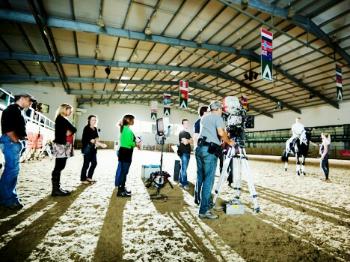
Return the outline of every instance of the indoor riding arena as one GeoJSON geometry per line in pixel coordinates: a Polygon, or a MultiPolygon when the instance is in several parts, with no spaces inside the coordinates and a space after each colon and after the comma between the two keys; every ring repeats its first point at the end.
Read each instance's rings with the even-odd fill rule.
{"type": "Polygon", "coordinates": [[[107,261],[209,261],[350,261],[350,0],[18,0],[0,0],[0,261],[107,261]]]}

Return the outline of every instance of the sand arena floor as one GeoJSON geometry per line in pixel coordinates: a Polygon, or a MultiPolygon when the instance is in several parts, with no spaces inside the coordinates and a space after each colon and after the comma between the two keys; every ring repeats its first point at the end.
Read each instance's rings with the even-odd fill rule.
{"type": "MultiPolygon", "coordinates": [[[[18,191],[25,208],[18,212],[11,212],[4,209],[0,209],[0,261],[196,261],[350,261],[350,174],[349,167],[331,167],[330,177],[333,183],[326,183],[320,180],[321,176],[319,166],[307,166],[307,177],[297,177],[294,173],[295,168],[291,165],[289,171],[284,172],[282,163],[251,160],[250,165],[254,176],[262,212],[256,215],[250,212],[250,199],[244,182],[242,201],[246,206],[246,214],[238,216],[228,216],[218,211],[219,219],[212,221],[200,220],[197,215],[198,209],[193,202],[193,186],[186,192],[177,186],[173,189],[165,188],[162,192],[169,196],[167,201],[150,201],[150,194],[154,192],[146,188],[140,176],[142,164],[159,163],[160,154],[156,152],[136,151],[127,183],[133,194],[131,199],[115,198],[114,177],[117,163],[115,152],[110,150],[101,150],[98,155],[98,164],[94,178],[99,181],[93,185],[81,185],[79,181],[82,157],[78,150],[75,157],[68,160],[67,166],[62,175],[62,183],[66,189],[73,190],[72,196],[62,198],[54,198],[50,196],[51,187],[50,178],[53,162],[48,159],[40,161],[22,164],[18,187],[18,191]]],[[[164,155],[164,169],[172,174],[176,155],[168,153],[164,155]]],[[[193,156],[188,171],[189,180],[194,183],[196,168],[193,156]]],[[[224,200],[233,198],[233,190],[226,185],[220,197],[224,200]]]]}

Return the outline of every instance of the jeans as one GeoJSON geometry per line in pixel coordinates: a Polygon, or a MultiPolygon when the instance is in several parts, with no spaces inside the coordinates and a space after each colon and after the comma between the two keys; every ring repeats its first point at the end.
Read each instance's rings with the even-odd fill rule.
{"type": "Polygon", "coordinates": [[[204,214],[210,209],[211,201],[211,194],[214,182],[216,169],[217,165],[217,157],[213,154],[208,153],[208,146],[198,146],[195,153],[197,165],[197,183],[198,189],[200,193],[200,206],[199,213],[204,214]]]}
{"type": "Polygon", "coordinates": [[[20,153],[22,149],[22,144],[13,142],[10,139],[7,135],[2,135],[0,138],[1,148],[3,152],[5,160],[5,165],[3,173],[0,180],[0,204],[7,206],[16,205],[19,201],[16,190],[16,186],[20,168],[19,164],[20,158],[20,153]]]}
{"type": "Polygon", "coordinates": [[[180,172],[179,181],[182,186],[186,186],[188,185],[187,176],[187,170],[190,158],[190,154],[188,153],[183,153],[180,158],[181,160],[181,170],[180,172]]]}
{"type": "Polygon", "coordinates": [[[326,156],[321,160],[320,167],[321,165],[321,169],[322,169],[326,179],[328,179],[329,175],[329,167],[328,156],[326,156]]]}
{"type": "Polygon", "coordinates": [[[87,177],[91,179],[93,175],[95,169],[97,165],[97,153],[95,152],[91,152],[87,154],[84,154],[84,161],[83,166],[81,172],[81,181],[86,181],[87,177]]]}
{"type": "Polygon", "coordinates": [[[127,162],[119,161],[116,173],[115,182],[115,186],[121,189],[125,189],[126,178],[130,168],[131,162],[127,162]]]}

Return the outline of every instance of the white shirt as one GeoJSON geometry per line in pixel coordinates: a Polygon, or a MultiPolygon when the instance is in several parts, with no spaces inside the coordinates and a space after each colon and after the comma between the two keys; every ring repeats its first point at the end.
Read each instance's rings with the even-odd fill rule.
{"type": "Polygon", "coordinates": [[[292,126],[292,131],[293,137],[299,137],[305,129],[304,125],[299,122],[295,123],[292,126]]]}

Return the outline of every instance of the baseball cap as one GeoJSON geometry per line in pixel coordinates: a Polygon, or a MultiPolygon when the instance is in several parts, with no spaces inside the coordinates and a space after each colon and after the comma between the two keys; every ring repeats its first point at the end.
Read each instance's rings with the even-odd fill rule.
{"type": "Polygon", "coordinates": [[[21,97],[30,98],[31,101],[34,102],[36,101],[35,97],[34,97],[28,93],[21,93],[14,95],[15,101],[19,100],[21,97]]]}

